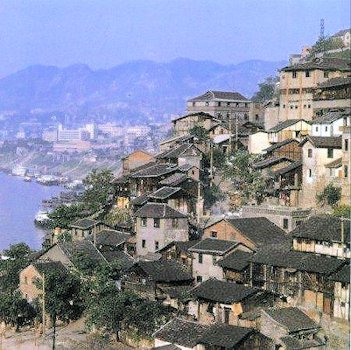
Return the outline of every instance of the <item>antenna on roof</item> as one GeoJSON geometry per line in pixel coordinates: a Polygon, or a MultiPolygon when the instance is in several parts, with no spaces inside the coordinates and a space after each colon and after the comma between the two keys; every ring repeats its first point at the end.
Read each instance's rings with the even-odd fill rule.
{"type": "Polygon", "coordinates": [[[323,17],[320,21],[320,34],[319,38],[320,40],[324,40],[325,38],[325,29],[324,20],[323,17]]]}

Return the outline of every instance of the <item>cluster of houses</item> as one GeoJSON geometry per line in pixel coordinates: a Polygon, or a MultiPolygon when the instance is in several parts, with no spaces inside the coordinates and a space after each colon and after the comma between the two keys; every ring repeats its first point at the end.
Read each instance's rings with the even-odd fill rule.
{"type": "Polygon", "coordinates": [[[157,300],[178,310],[180,316],[167,323],[154,334],[154,349],[181,349],[303,349],[328,348],[328,337],[322,326],[329,322],[348,323],[350,319],[350,221],[323,213],[318,208],[316,196],[329,182],[341,188],[341,203],[350,204],[350,117],[351,67],[349,61],[323,58],[290,66],[281,69],[276,95],[264,106],[252,102],[237,92],[210,91],[187,102],[187,114],[173,120],[174,136],[160,143],[160,152],[154,155],[141,150],[135,151],[122,159],[122,173],[113,180],[116,208],[130,210],[133,221],[112,226],[89,218],[76,220],[70,227],[72,242],[53,241],[20,275],[20,291],[30,302],[41,294],[32,280],[42,277],[47,269],[55,268],[69,270],[74,266],[74,254],[78,252],[106,265],[118,261],[122,270],[117,284],[121,290],[131,290],[148,299],[157,300]],[[245,149],[262,157],[252,166],[267,178],[267,198],[263,204],[244,206],[239,217],[227,214],[219,217],[210,215],[205,199],[210,183],[211,152],[213,148],[227,155],[238,149],[245,149]],[[191,131],[198,126],[208,134],[205,142],[191,131]]]}

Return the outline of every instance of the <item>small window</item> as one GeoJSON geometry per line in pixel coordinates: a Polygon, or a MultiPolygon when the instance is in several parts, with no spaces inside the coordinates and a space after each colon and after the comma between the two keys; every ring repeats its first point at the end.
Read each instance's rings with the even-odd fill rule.
{"type": "Polygon", "coordinates": [[[197,283],[201,283],[203,279],[202,276],[197,276],[196,279],[197,283]]]}
{"type": "Polygon", "coordinates": [[[324,78],[328,78],[329,76],[329,72],[328,71],[324,71],[324,78]]]}
{"type": "Polygon", "coordinates": [[[312,105],[308,104],[308,108],[311,108],[311,106],[312,105]]]}
{"type": "Polygon", "coordinates": [[[143,227],[147,227],[147,218],[143,218],[145,217],[141,218],[141,226],[143,227]]]}
{"type": "Polygon", "coordinates": [[[208,106],[209,106],[209,102],[205,102],[205,105],[208,106]]]}
{"type": "Polygon", "coordinates": [[[310,71],[306,71],[305,73],[305,77],[310,77],[310,71]]]}
{"type": "Polygon", "coordinates": [[[25,276],[24,281],[25,284],[28,284],[28,280],[27,276],[25,276]]]}
{"type": "Polygon", "coordinates": [[[305,105],[304,103],[303,108],[306,108],[306,104],[305,105]]]}
{"type": "Polygon", "coordinates": [[[211,231],[211,237],[216,238],[217,238],[217,232],[215,231],[211,231]]]}
{"type": "Polygon", "coordinates": [[[155,250],[157,251],[159,248],[159,242],[157,241],[155,241],[155,250]]]}
{"type": "Polygon", "coordinates": [[[302,222],[302,220],[298,220],[297,222],[296,220],[296,226],[300,226],[302,222]]]}
{"type": "Polygon", "coordinates": [[[349,142],[348,141],[350,140],[346,139],[344,141],[344,150],[347,151],[348,151],[349,147],[349,142]]]}
{"type": "Polygon", "coordinates": [[[286,218],[284,218],[283,221],[283,227],[284,229],[288,229],[289,225],[288,227],[289,224],[289,220],[286,218]]]}
{"type": "Polygon", "coordinates": [[[177,228],[178,226],[178,218],[173,218],[172,221],[172,226],[173,228],[177,228]]]}
{"type": "Polygon", "coordinates": [[[213,265],[215,265],[217,261],[217,258],[214,254],[212,257],[212,261],[213,265]]]}
{"type": "Polygon", "coordinates": [[[192,106],[195,107],[196,106],[196,102],[192,102],[192,106]]]}
{"type": "Polygon", "coordinates": [[[160,219],[158,218],[154,218],[154,222],[153,227],[156,228],[160,228],[160,219]]]}
{"type": "Polygon", "coordinates": [[[142,248],[145,248],[146,246],[146,240],[142,240],[142,248]]]}
{"type": "Polygon", "coordinates": [[[200,252],[198,255],[198,261],[201,265],[203,262],[203,256],[200,252]]]}
{"type": "Polygon", "coordinates": [[[221,102],[218,102],[218,106],[220,107],[221,106],[221,102]]]}
{"type": "Polygon", "coordinates": [[[315,129],[317,133],[319,129],[317,125],[315,128],[315,129]]]}
{"type": "Polygon", "coordinates": [[[312,176],[312,169],[308,169],[310,179],[312,176]]]}
{"type": "Polygon", "coordinates": [[[326,126],[325,129],[326,133],[328,130],[328,126],[326,126]]]}
{"type": "Polygon", "coordinates": [[[308,149],[308,158],[312,158],[313,154],[313,150],[312,149],[308,149]]]}
{"type": "Polygon", "coordinates": [[[285,108],[285,104],[283,104],[283,108],[285,108]]]}
{"type": "Polygon", "coordinates": [[[258,121],[259,119],[259,115],[257,113],[255,116],[255,120],[258,121]]]}
{"type": "Polygon", "coordinates": [[[299,106],[295,105],[295,109],[298,109],[298,107],[299,106]]]}
{"type": "Polygon", "coordinates": [[[227,106],[230,106],[230,102],[227,102],[227,106]]]}
{"type": "Polygon", "coordinates": [[[327,155],[328,158],[333,158],[333,149],[332,148],[328,148],[327,155]]]}
{"type": "Polygon", "coordinates": [[[348,176],[348,166],[346,165],[344,165],[344,178],[347,178],[348,176]]]}
{"type": "Polygon", "coordinates": [[[292,78],[297,78],[297,71],[293,71],[292,74],[292,78]]]}

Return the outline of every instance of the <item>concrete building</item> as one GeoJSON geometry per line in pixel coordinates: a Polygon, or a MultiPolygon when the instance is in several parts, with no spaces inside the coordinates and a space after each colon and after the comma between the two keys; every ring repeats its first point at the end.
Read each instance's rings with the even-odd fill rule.
{"type": "Polygon", "coordinates": [[[136,218],[136,252],[138,256],[146,255],[149,253],[154,253],[173,241],[187,241],[189,238],[189,229],[187,216],[163,203],[147,203],[134,214],[136,218]]]}
{"type": "Polygon", "coordinates": [[[346,30],[341,30],[336,33],[333,36],[332,34],[332,38],[340,38],[342,41],[345,47],[349,47],[350,49],[351,39],[351,29],[344,29],[346,30]]]}
{"type": "Polygon", "coordinates": [[[127,155],[122,158],[122,174],[125,175],[129,173],[132,170],[148,163],[154,160],[154,156],[149,153],[141,150],[137,150],[127,155]]]}
{"type": "Polygon", "coordinates": [[[349,110],[333,110],[322,115],[322,116],[315,118],[312,122],[312,127],[311,136],[316,136],[327,137],[338,136],[342,135],[343,127],[350,125],[350,116],[351,112],[349,108],[349,110]]]}
{"type": "Polygon", "coordinates": [[[301,139],[306,136],[310,134],[311,129],[311,125],[306,120],[298,119],[291,119],[284,121],[280,122],[273,127],[267,130],[268,136],[268,142],[273,143],[281,142],[288,139],[301,139]]]}

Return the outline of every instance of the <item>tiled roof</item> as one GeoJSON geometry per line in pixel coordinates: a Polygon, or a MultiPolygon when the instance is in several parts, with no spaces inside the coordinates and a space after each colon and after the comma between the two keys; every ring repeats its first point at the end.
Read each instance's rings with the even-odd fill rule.
{"type": "Polygon", "coordinates": [[[245,236],[257,246],[274,243],[278,243],[286,240],[286,232],[265,217],[256,217],[254,218],[244,218],[226,219],[231,225],[245,236]]]}
{"type": "Polygon", "coordinates": [[[234,241],[221,240],[214,238],[207,238],[205,239],[200,241],[189,249],[190,252],[204,253],[204,254],[208,253],[218,255],[223,255],[238,245],[238,242],[234,241]]]}
{"type": "Polygon", "coordinates": [[[208,113],[204,112],[194,112],[196,113],[192,113],[181,116],[178,117],[173,119],[172,122],[173,123],[179,120],[189,117],[196,116],[200,116],[204,118],[211,119],[215,120],[215,117],[208,113]]]}
{"type": "Polygon", "coordinates": [[[286,71],[309,70],[314,70],[316,69],[324,71],[324,70],[335,71],[350,71],[351,69],[350,64],[350,60],[343,59],[339,58],[330,58],[324,57],[322,58],[317,58],[312,61],[310,61],[289,66],[283,68],[282,71],[286,71]]]}
{"type": "Polygon", "coordinates": [[[89,258],[100,263],[106,263],[106,261],[99,251],[98,250],[93,244],[91,241],[87,240],[82,240],[80,241],[67,242],[57,243],[57,244],[65,254],[70,260],[78,253],[84,255],[89,258]]]}
{"type": "Polygon", "coordinates": [[[244,101],[250,101],[245,97],[237,92],[214,91],[211,90],[204,93],[204,94],[188,100],[188,102],[205,101],[218,100],[216,99],[223,100],[244,101]]]}
{"type": "Polygon", "coordinates": [[[145,204],[145,202],[146,204],[149,198],[149,194],[143,194],[133,199],[131,202],[132,205],[140,206],[145,204]]]}
{"type": "Polygon", "coordinates": [[[258,249],[258,251],[253,255],[251,259],[254,263],[287,268],[292,268],[298,270],[323,274],[327,276],[334,272],[344,264],[343,260],[331,257],[309,253],[294,251],[290,250],[291,242],[286,242],[290,244],[273,244],[264,246],[258,249]]]}
{"type": "Polygon", "coordinates": [[[293,161],[286,157],[272,157],[267,159],[266,159],[259,161],[258,161],[252,165],[254,169],[263,169],[274,165],[279,163],[288,161],[292,162],[293,161]]]}
{"type": "Polygon", "coordinates": [[[351,31],[351,29],[343,29],[345,30],[341,30],[331,36],[334,37],[343,36],[347,33],[351,31]]]}
{"type": "Polygon", "coordinates": [[[287,145],[287,144],[295,142],[295,143],[299,144],[299,141],[295,139],[290,138],[280,142],[278,142],[263,150],[264,151],[267,153],[269,153],[277,149],[278,149],[283,146],[287,145]]]}
{"type": "Polygon", "coordinates": [[[200,241],[201,240],[193,240],[189,241],[174,241],[168,244],[164,247],[157,251],[160,253],[169,249],[170,247],[175,246],[181,251],[187,252],[188,250],[200,241]]]}
{"type": "Polygon", "coordinates": [[[350,283],[350,265],[351,264],[347,263],[342,268],[330,275],[329,279],[336,282],[349,283],[350,283]]]}
{"type": "Polygon", "coordinates": [[[160,185],[169,186],[177,186],[188,178],[186,174],[177,172],[160,181],[160,185]]]}
{"type": "Polygon", "coordinates": [[[313,119],[311,123],[314,124],[329,124],[333,123],[333,122],[343,118],[344,116],[348,116],[350,115],[350,111],[333,110],[326,113],[321,116],[314,119],[313,119]]]}
{"type": "Polygon", "coordinates": [[[204,334],[199,343],[213,347],[217,349],[236,349],[249,335],[255,333],[254,329],[251,328],[235,326],[221,323],[217,323],[212,325],[208,331],[204,334]]]}
{"type": "Polygon", "coordinates": [[[87,229],[88,229],[93,227],[99,223],[98,221],[86,218],[82,218],[77,220],[69,226],[76,228],[87,229]]]}
{"type": "Polygon", "coordinates": [[[328,137],[312,136],[308,136],[299,144],[302,146],[308,141],[309,141],[317,148],[326,148],[341,149],[342,147],[342,136],[334,137],[328,137]]]}
{"type": "Polygon", "coordinates": [[[51,261],[37,261],[32,264],[40,274],[47,274],[57,271],[66,273],[67,271],[63,264],[61,262],[51,261]]]}
{"type": "Polygon", "coordinates": [[[135,212],[134,216],[137,217],[158,218],[186,218],[187,216],[180,212],[163,203],[147,203],[141,208],[135,212]]]}
{"type": "Polygon", "coordinates": [[[258,293],[259,289],[247,287],[241,284],[238,284],[233,282],[221,281],[214,279],[209,279],[196,287],[192,290],[191,294],[196,298],[226,304],[230,304],[239,302],[254,294],[258,293]]]}
{"type": "MultiPolygon", "coordinates": [[[[129,239],[130,236],[131,235],[120,231],[109,229],[105,229],[95,234],[96,240],[96,244],[97,246],[101,245],[110,246],[117,246],[125,242],[129,239]]],[[[92,242],[94,238],[94,235],[92,235],[89,238],[92,242]]]]}
{"type": "Polygon", "coordinates": [[[172,148],[157,155],[156,154],[156,158],[161,159],[173,159],[178,158],[182,155],[189,150],[193,150],[192,151],[194,155],[199,155],[201,152],[197,147],[192,144],[188,144],[184,143],[185,144],[177,145],[172,148]]]}
{"type": "Polygon", "coordinates": [[[312,319],[299,309],[296,307],[288,307],[284,308],[269,308],[262,311],[267,314],[276,322],[285,328],[290,333],[294,333],[300,331],[308,330],[312,330],[320,328],[312,319]]]}
{"type": "Polygon", "coordinates": [[[280,131],[301,121],[307,122],[305,120],[301,119],[290,119],[279,123],[273,127],[268,130],[268,132],[270,132],[275,133],[280,131]]]}
{"type": "Polygon", "coordinates": [[[117,263],[119,267],[122,271],[125,271],[129,269],[135,262],[133,258],[128,254],[122,251],[115,250],[117,251],[102,251],[101,253],[104,257],[109,263],[117,263]]]}
{"type": "Polygon", "coordinates": [[[340,168],[342,165],[342,157],[338,158],[331,162],[327,164],[325,164],[325,167],[328,168],[340,168]]]}
{"type": "Polygon", "coordinates": [[[181,188],[179,187],[170,187],[164,186],[159,189],[155,191],[149,195],[149,198],[158,199],[162,200],[170,197],[181,190],[181,188]]]}
{"type": "Polygon", "coordinates": [[[194,138],[194,135],[193,135],[187,134],[189,135],[183,135],[169,138],[169,139],[162,140],[160,143],[160,145],[173,142],[175,143],[184,142],[190,140],[194,138]]]}
{"type": "MultiPolygon", "coordinates": [[[[335,216],[327,215],[320,215],[318,216],[311,216],[308,220],[304,221],[291,232],[292,237],[297,238],[305,238],[313,240],[323,241],[330,242],[341,242],[342,230],[342,222],[340,218],[335,216]]],[[[344,242],[350,242],[350,222],[346,220],[344,222],[344,242]]]]}
{"type": "Polygon", "coordinates": [[[199,342],[202,337],[209,328],[211,326],[201,324],[196,322],[186,320],[178,318],[174,318],[155,333],[154,336],[155,339],[159,339],[170,343],[184,347],[190,348],[194,348],[199,342]]]}
{"type": "Polygon", "coordinates": [[[277,175],[283,175],[299,168],[302,167],[302,161],[300,160],[295,162],[294,162],[285,167],[281,169],[276,170],[274,173],[277,175]]]}
{"type": "Polygon", "coordinates": [[[187,163],[186,163],[184,164],[183,164],[178,167],[180,171],[181,171],[184,172],[182,171],[186,172],[193,168],[193,167],[198,168],[195,165],[187,163]]]}
{"type": "Polygon", "coordinates": [[[166,293],[172,298],[176,298],[185,297],[190,295],[190,291],[194,288],[193,287],[192,285],[174,285],[176,286],[166,287],[159,287],[162,291],[166,293]]]}
{"type": "Polygon", "coordinates": [[[132,173],[129,177],[136,178],[141,178],[146,177],[144,178],[151,177],[157,177],[175,172],[178,168],[175,166],[170,165],[166,164],[155,164],[143,169],[132,173]]]}
{"type": "Polygon", "coordinates": [[[251,252],[247,252],[239,250],[235,250],[235,251],[230,253],[220,260],[218,261],[218,265],[226,269],[238,271],[241,271],[248,267],[250,263],[250,258],[252,257],[253,253],[251,252]]]}
{"type": "Polygon", "coordinates": [[[173,344],[168,344],[170,345],[159,346],[161,347],[155,347],[150,350],[178,350],[182,349],[177,346],[173,344]]]}
{"type": "Polygon", "coordinates": [[[285,337],[280,337],[280,341],[284,343],[285,347],[283,347],[287,350],[306,349],[314,349],[319,348],[326,344],[326,340],[325,339],[321,339],[321,337],[315,336],[315,337],[311,339],[307,338],[299,338],[295,336],[283,336],[285,337]]]}
{"type": "Polygon", "coordinates": [[[156,282],[164,282],[168,283],[173,282],[190,281],[194,280],[193,279],[192,275],[188,272],[186,267],[176,261],[172,260],[160,260],[156,261],[140,261],[135,264],[139,267],[156,282]]]}
{"type": "Polygon", "coordinates": [[[351,84],[351,77],[335,77],[337,78],[332,78],[324,82],[317,85],[317,88],[324,88],[340,86],[349,85],[351,84]]]}

